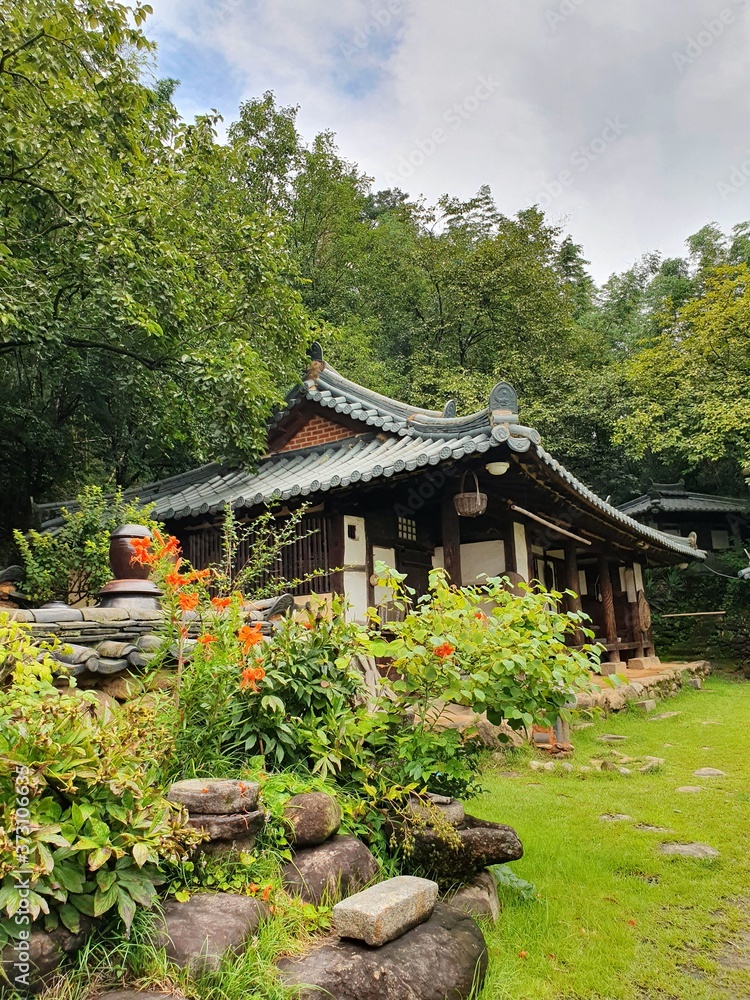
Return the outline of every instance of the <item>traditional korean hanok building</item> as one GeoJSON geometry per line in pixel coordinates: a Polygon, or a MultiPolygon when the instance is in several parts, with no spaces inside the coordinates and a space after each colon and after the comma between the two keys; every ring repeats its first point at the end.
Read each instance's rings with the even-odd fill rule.
{"type": "Polygon", "coordinates": [[[325,362],[318,347],[302,383],[292,392],[269,428],[268,451],[254,472],[212,464],[129,492],[144,502],[155,502],[155,516],[181,539],[186,557],[198,568],[220,558],[220,522],[227,503],[248,521],[270,505],[282,515],[302,503],[309,504],[303,526],[316,530],[285,551],[281,573],[296,580],[312,569],[322,569],[315,591],[345,593],[357,618],[386,599],[373,577],[373,566],[379,559],[403,572],[419,594],[427,589],[429,569],[442,565],[456,585],[508,573],[514,582],[540,580],[550,588],[573,590],[578,596],[569,603],[590,615],[612,661],[653,653],[642,570],[704,558],[689,543],[640,523],[603,501],[543,449],[538,431],[521,423],[515,391],[506,382],[497,383],[484,410],[460,417],[451,401],[439,412],[396,401],[349,381],[325,362]]]}
{"type": "Polygon", "coordinates": [[[691,492],[686,489],[684,481],[671,484],[652,483],[646,494],[633,499],[619,506],[619,510],[638,521],[668,534],[688,539],[692,537],[697,547],[708,551],[719,552],[735,547],[739,548],[747,545],[750,540],[750,502],[745,498],[713,495],[691,492]]]}

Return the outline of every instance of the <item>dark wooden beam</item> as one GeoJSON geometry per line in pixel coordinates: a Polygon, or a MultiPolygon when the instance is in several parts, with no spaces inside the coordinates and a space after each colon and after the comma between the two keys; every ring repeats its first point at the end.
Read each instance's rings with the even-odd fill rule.
{"type": "Polygon", "coordinates": [[[450,491],[446,491],[443,496],[442,505],[442,534],[444,567],[451,583],[456,586],[462,586],[462,580],[460,542],[460,519],[455,507],[453,496],[450,491]]]}
{"type": "Polygon", "coordinates": [[[505,559],[505,573],[517,573],[517,560],[515,542],[514,524],[512,520],[508,519],[503,526],[503,536],[505,559]]]}
{"type": "Polygon", "coordinates": [[[340,595],[344,595],[344,576],[343,569],[345,558],[344,516],[340,514],[333,514],[330,518],[328,533],[329,565],[334,572],[330,572],[331,587],[333,592],[340,595]]]}
{"type": "MultiPolygon", "coordinates": [[[[568,611],[579,613],[583,610],[579,592],[580,588],[578,573],[577,548],[574,540],[567,540],[564,549],[564,570],[565,588],[573,592],[574,596],[568,595],[566,600],[568,611]]],[[[576,629],[573,638],[575,645],[581,645],[585,638],[581,629],[576,629]]]]}

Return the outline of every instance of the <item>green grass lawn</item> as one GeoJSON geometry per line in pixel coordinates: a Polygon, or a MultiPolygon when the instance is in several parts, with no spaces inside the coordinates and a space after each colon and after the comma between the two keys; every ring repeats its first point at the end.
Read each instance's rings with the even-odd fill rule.
{"type": "Polygon", "coordinates": [[[697,1000],[750,997],[750,685],[724,677],[709,678],[701,692],[690,689],[658,706],[656,712],[679,711],[676,717],[660,720],[630,710],[573,733],[575,766],[608,755],[608,747],[630,756],[654,755],[667,761],[657,773],[626,776],[610,773],[577,774],[537,772],[529,768],[530,753],[518,752],[486,773],[486,793],[471,803],[471,811],[484,818],[509,823],[519,832],[526,856],[511,866],[515,874],[535,884],[540,898],[525,904],[510,890],[504,890],[501,919],[487,934],[492,966],[480,1000],[561,1000],[565,998],[608,1000],[697,1000]],[[705,842],[721,852],[717,860],[699,860],[659,855],[658,844],[669,842],[705,842]],[[711,766],[727,772],[724,778],[694,778],[693,770],[711,766]],[[628,736],[620,745],[604,744],[597,738],[607,732],[628,736]],[[643,832],[635,828],[639,823],[668,828],[670,833],[643,832]],[[676,793],[677,786],[704,785],[700,794],[676,793]],[[602,814],[627,814],[632,820],[604,822],[602,814]]]}

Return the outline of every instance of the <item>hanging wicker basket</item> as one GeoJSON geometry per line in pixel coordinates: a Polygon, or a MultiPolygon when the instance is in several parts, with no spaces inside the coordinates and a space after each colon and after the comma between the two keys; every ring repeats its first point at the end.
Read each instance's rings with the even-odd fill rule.
{"type": "Polygon", "coordinates": [[[468,472],[464,472],[461,482],[461,491],[454,496],[454,502],[456,510],[459,516],[464,517],[475,517],[479,516],[485,512],[487,508],[488,496],[479,490],[479,485],[477,477],[474,472],[471,473],[474,479],[475,488],[475,492],[464,492],[466,476],[468,472]]]}

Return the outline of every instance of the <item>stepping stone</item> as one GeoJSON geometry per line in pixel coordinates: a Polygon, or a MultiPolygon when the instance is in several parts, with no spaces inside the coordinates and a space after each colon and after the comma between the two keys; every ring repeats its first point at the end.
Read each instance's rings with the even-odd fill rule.
{"type": "Polygon", "coordinates": [[[678,716],[682,713],[678,711],[670,711],[654,715],[647,721],[659,721],[678,716]]]}
{"type": "Polygon", "coordinates": [[[632,817],[626,814],[604,814],[599,817],[600,820],[608,822],[613,822],[628,821],[632,820],[632,817]]]}
{"type": "Polygon", "coordinates": [[[640,709],[648,713],[655,711],[657,704],[656,700],[652,699],[646,699],[635,702],[635,707],[640,709]]]}
{"type": "Polygon", "coordinates": [[[679,793],[699,793],[705,790],[702,786],[679,786],[675,791],[679,793]]]}
{"type": "Polygon", "coordinates": [[[145,992],[133,989],[124,989],[106,993],[106,994],[99,996],[99,1000],[168,1000],[168,996],[163,993],[145,992]]]}
{"type": "Polygon", "coordinates": [[[410,876],[399,876],[380,883],[353,895],[335,905],[332,912],[334,930],[340,937],[362,941],[373,947],[379,947],[400,937],[408,931],[428,920],[432,914],[438,895],[438,884],[431,880],[410,876]]]}
{"type": "Polygon", "coordinates": [[[256,933],[261,921],[269,912],[266,904],[246,896],[218,892],[218,894],[196,894],[186,904],[171,899],[164,904],[163,915],[158,921],[155,942],[157,948],[165,947],[168,958],[181,968],[188,968],[194,972],[218,968],[224,952],[240,953],[249,937],[256,933]]]}
{"type": "Polygon", "coordinates": [[[710,859],[719,857],[719,851],[705,844],[699,843],[690,843],[688,844],[662,844],[659,848],[660,853],[672,856],[677,856],[694,858],[699,859],[710,859]]]}
{"type": "Polygon", "coordinates": [[[697,770],[693,772],[693,776],[702,777],[721,777],[726,776],[726,773],[718,769],[706,767],[697,770]]]}
{"type": "Polygon", "coordinates": [[[702,690],[702,682],[701,678],[695,677],[691,677],[687,679],[687,684],[692,688],[698,690],[702,690]]]}
{"type": "Polygon", "coordinates": [[[708,720],[710,721],[703,721],[699,724],[706,725],[721,725],[721,723],[717,721],[712,721],[708,720]]]}
{"type": "Polygon", "coordinates": [[[627,735],[612,734],[604,734],[599,737],[600,742],[615,743],[624,741],[627,739],[627,735]]]}
{"type": "Polygon", "coordinates": [[[666,834],[671,833],[670,829],[659,826],[641,823],[635,825],[634,829],[644,832],[666,834]]]}

